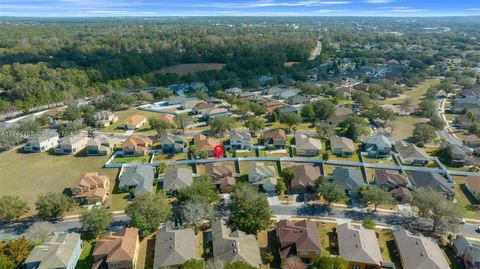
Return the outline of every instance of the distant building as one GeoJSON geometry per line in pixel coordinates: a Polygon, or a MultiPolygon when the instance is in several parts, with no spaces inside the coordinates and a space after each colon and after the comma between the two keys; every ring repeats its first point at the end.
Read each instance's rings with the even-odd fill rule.
{"type": "Polygon", "coordinates": [[[263,143],[267,148],[274,149],[281,149],[285,148],[286,142],[287,137],[285,131],[282,129],[269,129],[271,130],[266,130],[263,135],[263,143]]]}
{"type": "Polygon", "coordinates": [[[178,135],[173,134],[168,131],[164,131],[166,132],[163,132],[160,138],[160,142],[163,154],[164,153],[176,153],[183,152],[185,147],[185,143],[183,137],[178,135]]]}
{"type": "Polygon", "coordinates": [[[237,128],[239,129],[234,129],[230,131],[230,146],[234,149],[239,149],[243,150],[247,149],[251,149],[252,145],[252,137],[248,129],[246,128],[237,128]]]}
{"type": "Polygon", "coordinates": [[[117,121],[118,121],[118,117],[113,113],[110,111],[99,111],[94,114],[94,117],[95,127],[99,128],[103,128],[109,126],[117,121]]]}
{"type": "Polygon", "coordinates": [[[390,154],[392,146],[391,145],[390,140],[386,137],[382,135],[374,135],[376,136],[372,136],[365,138],[364,142],[365,150],[370,158],[381,158],[388,157],[390,154]]]}
{"type": "Polygon", "coordinates": [[[130,116],[126,121],[118,126],[118,128],[122,129],[133,130],[138,129],[142,126],[147,122],[147,118],[145,116],[137,114],[130,116]]]}
{"type": "Polygon", "coordinates": [[[427,165],[430,159],[430,157],[424,150],[419,148],[414,145],[400,140],[400,141],[395,142],[394,147],[397,152],[400,159],[403,164],[410,165],[414,165],[423,166],[427,165]]]}
{"type": "Polygon", "coordinates": [[[79,135],[72,135],[74,136],[69,136],[61,138],[58,142],[58,146],[53,151],[57,154],[75,154],[79,152],[85,148],[88,142],[88,138],[87,136],[79,135]]]}
{"type": "Polygon", "coordinates": [[[124,142],[122,147],[124,156],[142,156],[146,155],[150,147],[153,143],[151,139],[147,137],[141,137],[137,135],[133,135],[128,138],[124,142]]]}
{"type": "Polygon", "coordinates": [[[86,146],[86,152],[88,156],[104,156],[110,154],[112,150],[115,146],[115,142],[113,138],[105,135],[100,135],[90,139],[89,140],[86,146]]]}

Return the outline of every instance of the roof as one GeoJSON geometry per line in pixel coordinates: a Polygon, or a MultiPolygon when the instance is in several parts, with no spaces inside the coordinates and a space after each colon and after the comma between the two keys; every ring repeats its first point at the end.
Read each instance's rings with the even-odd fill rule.
{"type": "Polygon", "coordinates": [[[320,139],[316,139],[314,138],[308,137],[305,133],[296,131],[295,138],[296,148],[299,149],[303,149],[307,150],[312,149],[320,151],[322,150],[322,144],[320,139]]]}
{"type": "Polygon", "coordinates": [[[99,111],[94,114],[94,119],[95,121],[106,120],[110,120],[110,117],[115,117],[115,114],[110,111],[106,111],[107,110],[103,111],[99,111]]]}
{"type": "Polygon", "coordinates": [[[395,170],[379,169],[375,169],[375,174],[374,176],[377,184],[381,186],[393,187],[398,186],[405,186],[409,184],[410,184],[410,182],[407,176],[405,175],[400,174],[399,171],[395,170]]]}
{"type": "Polygon", "coordinates": [[[60,145],[74,145],[80,142],[88,139],[88,137],[80,135],[74,135],[72,136],[68,136],[61,138],[60,139],[58,143],[60,145]]]}
{"type": "Polygon", "coordinates": [[[315,183],[319,178],[321,176],[319,168],[313,165],[310,165],[305,164],[301,165],[297,165],[290,167],[294,172],[295,175],[291,182],[291,186],[294,187],[312,187],[316,184],[315,183]]]}
{"type": "Polygon", "coordinates": [[[87,146],[92,146],[101,147],[103,143],[103,145],[108,144],[109,146],[113,146],[115,143],[113,138],[106,135],[101,134],[101,135],[95,137],[88,140],[87,146]]]}
{"type": "Polygon", "coordinates": [[[183,137],[174,134],[168,131],[166,131],[162,133],[160,138],[161,144],[173,144],[181,141],[183,144],[183,137]]]}
{"type": "Polygon", "coordinates": [[[429,172],[418,171],[414,171],[410,173],[410,180],[412,184],[417,188],[424,188],[429,187],[443,193],[448,196],[454,196],[455,194],[454,187],[454,183],[450,184],[445,177],[437,173],[429,172]]]}
{"type": "Polygon", "coordinates": [[[127,147],[131,146],[137,149],[137,150],[142,149],[148,149],[148,146],[152,144],[152,140],[150,138],[146,137],[141,137],[137,135],[132,135],[125,140],[123,144],[123,147],[127,147]],[[145,145],[147,147],[139,146],[141,145],[145,145]]]}
{"type": "Polygon", "coordinates": [[[272,129],[265,131],[263,135],[264,138],[267,139],[285,140],[286,138],[286,134],[284,130],[282,129],[272,129]]]}
{"type": "Polygon", "coordinates": [[[119,177],[119,187],[128,186],[132,187],[135,186],[135,195],[137,196],[149,192],[153,192],[154,169],[152,166],[146,165],[139,165],[132,167],[124,167],[124,171],[119,177]]]}
{"type": "Polygon", "coordinates": [[[135,254],[137,251],[138,246],[137,244],[139,239],[138,230],[137,228],[131,228],[125,227],[121,232],[117,233],[109,232],[95,243],[95,246],[92,255],[95,256],[106,256],[106,263],[121,261],[131,261],[135,258],[135,254]]]}
{"type": "Polygon", "coordinates": [[[384,148],[389,148],[391,147],[391,143],[389,139],[386,136],[382,135],[374,135],[376,136],[371,136],[367,137],[364,139],[364,143],[368,145],[376,145],[377,147],[384,148]]]}
{"type": "Polygon", "coordinates": [[[140,124],[141,123],[146,120],[146,117],[142,115],[136,114],[135,114],[131,116],[123,123],[127,125],[132,125],[136,126],[140,124]]]}
{"type": "Polygon", "coordinates": [[[165,227],[157,231],[155,245],[154,265],[153,268],[167,267],[171,266],[182,265],[188,260],[196,258],[196,241],[194,232],[191,228],[176,230],[168,229],[165,227]]]}
{"type": "Polygon", "coordinates": [[[189,168],[173,168],[175,169],[168,170],[165,174],[163,178],[163,190],[166,191],[176,191],[187,187],[192,185],[193,181],[192,176],[192,170],[189,168]]]}
{"type": "Polygon", "coordinates": [[[224,220],[217,220],[212,226],[213,252],[213,257],[226,263],[232,263],[238,261],[242,261],[252,266],[257,268],[261,266],[262,262],[260,255],[260,250],[257,243],[256,238],[254,235],[247,234],[239,230],[232,232],[226,225],[224,220]]]}
{"type": "Polygon", "coordinates": [[[289,256],[289,254],[295,254],[292,250],[296,252],[303,251],[320,251],[321,247],[320,238],[317,229],[316,223],[311,220],[303,220],[295,223],[289,220],[280,220],[276,225],[277,233],[280,244],[281,249],[280,254],[281,258],[285,258],[289,256]]]}
{"type": "Polygon", "coordinates": [[[82,174],[80,179],[73,185],[74,189],[76,187],[85,187],[90,188],[95,187],[99,185],[106,185],[105,183],[109,181],[110,180],[108,176],[104,175],[99,175],[99,173],[97,172],[88,172],[83,174],[82,174]]]}
{"type": "Polygon", "coordinates": [[[251,139],[251,135],[250,131],[246,128],[238,128],[230,131],[230,139],[239,139],[243,140],[247,139],[251,139]]]}
{"type": "Polygon", "coordinates": [[[266,166],[264,163],[252,162],[249,167],[249,172],[248,176],[249,178],[249,182],[257,185],[270,184],[276,185],[277,183],[277,179],[275,175],[275,167],[273,166],[266,166]],[[254,178],[255,177],[259,178],[259,180],[255,181],[254,178]]]}
{"type": "Polygon", "coordinates": [[[198,152],[199,151],[213,151],[215,146],[220,145],[220,141],[218,139],[210,137],[207,137],[201,134],[196,134],[194,137],[194,144],[198,152]]]}
{"type": "Polygon", "coordinates": [[[480,176],[467,176],[466,181],[469,185],[475,192],[480,193],[480,176]]]}
{"type": "Polygon", "coordinates": [[[394,146],[399,155],[404,159],[413,159],[426,160],[426,161],[430,160],[430,156],[422,149],[419,148],[412,144],[400,140],[400,141],[395,142],[394,146]]]}
{"type": "Polygon", "coordinates": [[[37,246],[33,248],[25,262],[26,263],[30,263],[39,262],[37,269],[66,268],[71,258],[74,254],[74,251],[77,246],[81,242],[80,235],[76,233],[55,233],[43,244],[37,246]]]}
{"type": "Polygon", "coordinates": [[[339,253],[341,257],[348,261],[369,264],[381,265],[382,258],[375,231],[366,229],[359,225],[354,226],[350,223],[345,223],[337,226],[337,230],[339,253]]]}
{"type": "Polygon", "coordinates": [[[420,235],[413,235],[404,229],[394,231],[394,235],[396,243],[404,268],[409,269],[420,269],[424,268],[435,269],[446,269],[450,268],[444,256],[442,251],[434,240],[420,235]]]}
{"type": "Polygon", "coordinates": [[[160,113],[159,116],[160,119],[165,121],[171,124],[174,124],[174,121],[175,115],[166,113],[160,113]]]}
{"type": "Polygon", "coordinates": [[[348,190],[352,190],[356,191],[359,188],[365,184],[361,172],[357,170],[340,167],[336,167],[333,172],[333,179],[335,183],[340,185],[344,187],[344,188],[348,190]]]}
{"type": "Polygon", "coordinates": [[[59,136],[57,132],[54,130],[46,129],[48,130],[44,130],[42,133],[29,137],[28,139],[28,143],[32,143],[39,144],[48,140],[54,137],[58,137],[59,136]]]}
{"type": "Polygon", "coordinates": [[[235,185],[235,179],[233,176],[233,170],[231,166],[220,164],[222,163],[209,163],[205,164],[205,173],[212,176],[212,183],[218,185],[226,187],[235,185]]]}
{"type": "Polygon", "coordinates": [[[413,199],[413,195],[411,191],[407,188],[403,187],[400,187],[393,189],[390,191],[395,199],[402,201],[407,202],[411,201],[413,199]]]}
{"type": "Polygon", "coordinates": [[[456,255],[459,256],[463,257],[464,253],[466,252],[473,262],[480,263],[480,244],[470,241],[464,237],[460,235],[453,241],[453,245],[456,250],[456,255]]]}
{"type": "Polygon", "coordinates": [[[348,138],[344,137],[340,137],[335,135],[336,136],[332,136],[330,139],[331,148],[340,148],[345,151],[354,152],[355,150],[355,148],[352,140],[348,138]]]}

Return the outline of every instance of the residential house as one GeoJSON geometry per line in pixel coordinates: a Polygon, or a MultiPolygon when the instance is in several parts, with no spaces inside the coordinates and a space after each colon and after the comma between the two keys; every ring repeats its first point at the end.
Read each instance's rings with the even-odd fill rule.
{"type": "Polygon", "coordinates": [[[110,154],[116,143],[115,142],[113,137],[111,137],[104,135],[100,135],[90,139],[89,140],[86,146],[86,152],[88,156],[104,156],[110,154]]]}
{"type": "Polygon", "coordinates": [[[336,89],[336,91],[342,98],[347,99],[351,99],[352,95],[353,95],[354,89],[349,87],[340,87],[336,89]]]}
{"type": "Polygon", "coordinates": [[[194,144],[198,153],[202,152],[206,152],[209,156],[214,156],[214,150],[215,146],[220,145],[221,145],[220,141],[218,139],[211,137],[207,137],[201,134],[196,134],[194,137],[194,144]]]}
{"type": "Polygon", "coordinates": [[[337,184],[343,187],[348,195],[355,198],[358,196],[358,191],[365,183],[362,175],[359,170],[340,167],[336,167],[333,172],[333,181],[337,184]]]}
{"type": "Polygon", "coordinates": [[[55,147],[58,145],[59,138],[58,134],[54,131],[48,131],[41,134],[33,136],[28,139],[27,143],[23,148],[24,151],[29,152],[43,152],[55,147]]]}
{"type": "Polygon", "coordinates": [[[225,90],[225,94],[226,93],[230,95],[234,95],[236,96],[242,93],[242,89],[235,87],[233,88],[229,88],[225,90]]]}
{"type": "Polygon", "coordinates": [[[339,255],[348,262],[348,269],[380,269],[382,265],[382,257],[376,235],[374,230],[366,229],[359,225],[354,225],[351,223],[345,223],[337,226],[337,230],[336,230],[338,241],[339,255]]]}
{"type": "Polygon", "coordinates": [[[294,105],[300,105],[305,104],[310,102],[311,98],[307,97],[303,95],[297,95],[290,98],[289,97],[288,103],[294,105]]]}
{"type": "Polygon", "coordinates": [[[268,113],[272,113],[275,110],[283,106],[284,104],[282,102],[274,100],[270,100],[265,102],[265,106],[268,113]]]}
{"type": "Polygon", "coordinates": [[[69,136],[59,139],[58,144],[54,151],[57,154],[75,154],[79,152],[85,148],[88,142],[88,138],[87,136],[79,135],[72,135],[74,136],[69,136]]]}
{"type": "Polygon", "coordinates": [[[178,190],[183,189],[192,185],[193,181],[192,174],[192,170],[189,168],[173,168],[175,169],[168,170],[163,177],[163,190],[167,193],[171,193],[175,191],[180,191],[178,190]]]}
{"type": "Polygon", "coordinates": [[[127,167],[123,167],[120,175],[119,176],[119,186],[118,186],[121,191],[127,192],[134,188],[134,195],[137,196],[154,191],[153,188],[155,170],[153,166],[147,165],[137,165],[139,166],[127,167]]]}
{"type": "Polygon", "coordinates": [[[289,105],[285,105],[277,110],[280,115],[285,114],[291,113],[298,114],[300,112],[301,108],[299,107],[289,105]]]}
{"type": "Polygon", "coordinates": [[[159,113],[158,119],[159,117],[159,119],[164,121],[172,125],[176,124],[174,122],[175,115],[174,114],[164,113],[159,113]]]}
{"type": "Polygon", "coordinates": [[[386,189],[389,190],[395,189],[401,187],[407,187],[411,186],[408,176],[399,173],[399,171],[395,170],[379,169],[375,169],[374,178],[373,178],[375,182],[378,186],[386,189]]]}
{"type": "Polygon", "coordinates": [[[147,119],[145,116],[137,114],[133,114],[135,115],[130,116],[126,121],[118,126],[118,128],[122,129],[133,130],[138,129],[144,125],[147,121],[147,119]]]}
{"type": "Polygon", "coordinates": [[[370,136],[364,139],[364,143],[365,149],[368,155],[368,157],[375,158],[382,158],[390,156],[391,148],[392,147],[389,139],[383,135],[376,135],[374,136],[370,136]]]}
{"type": "Polygon", "coordinates": [[[446,197],[451,198],[455,196],[455,192],[454,190],[455,186],[455,182],[449,182],[446,178],[441,175],[437,173],[429,172],[418,171],[414,171],[410,173],[410,181],[415,189],[421,188],[426,188],[428,187],[433,189],[444,194],[446,197]]]}
{"type": "Polygon", "coordinates": [[[323,148],[322,149],[322,144],[320,139],[317,139],[310,137],[306,134],[302,132],[297,131],[295,135],[295,144],[296,142],[295,151],[296,155],[305,156],[315,156],[319,155],[323,148]]]}
{"type": "Polygon", "coordinates": [[[159,229],[156,235],[155,244],[155,251],[153,264],[153,268],[181,268],[184,263],[193,259],[197,259],[196,246],[196,238],[193,229],[189,228],[175,230],[165,227],[159,229]]]}
{"type": "Polygon", "coordinates": [[[458,257],[463,263],[466,269],[480,269],[480,244],[473,242],[460,235],[453,241],[452,247],[456,257],[458,257]]]}
{"type": "Polygon", "coordinates": [[[205,166],[205,173],[211,176],[212,180],[212,184],[214,185],[216,190],[223,193],[227,193],[231,191],[235,185],[235,179],[233,175],[233,171],[232,167],[218,163],[206,163],[205,166]]]}
{"type": "Polygon", "coordinates": [[[447,141],[442,144],[443,147],[448,147],[451,151],[451,156],[452,158],[450,162],[451,165],[462,166],[466,163],[469,156],[473,152],[468,148],[455,144],[452,143],[448,141],[447,141]]]}
{"type": "Polygon", "coordinates": [[[267,166],[263,163],[256,162],[252,162],[249,167],[249,171],[248,176],[249,182],[253,185],[255,185],[267,192],[276,192],[277,179],[275,173],[275,166],[267,166]]]}
{"type": "Polygon", "coordinates": [[[412,201],[413,199],[413,195],[409,188],[401,187],[397,187],[399,188],[392,189],[390,192],[394,198],[395,199],[400,202],[404,203],[408,203],[412,201]]]}
{"type": "Polygon", "coordinates": [[[320,176],[320,170],[317,166],[310,164],[303,164],[301,165],[295,165],[289,168],[293,170],[295,176],[291,181],[291,188],[293,192],[297,193],[301,193],[305,192],[314,188],[316,183],[320,176]]]}
{"type": "Polygon", "coordinates": [[[466,188],[472,195],[477,201],[480,201],[480,176],[467,176],[465,182],[465,186],[466,188]]]}
{"type": "Polygon", "coordinates": [[[43,243],[34,247],[27,258],[24,263],[26,269],[74,269],[82,251],[82,242],[80,238],[80,234],[74,233],[55,233],[43,243]]]}
{"type": "Polygon", "coordinates": [[[212,224],[213,258],[219,260],[225,263],[244,262],[256,268],[260,268],[262,266],[262,262],[260,254],[260,250],[257,243],[255,235],[247,234],[240,230],[232,231],[226,225],[225,220],[218,220],[212,224]]]}
{"type": "Polygon", "coordinates": [[[122,148],[123,150],[123,155],[126,156],[142,156],[146,155],[149,149],[152,144],[153,143],[151,139],[147,137],[141,137],[137,135],[132,135],[124,141],[122,148]]]}
{"type": "Polygon", "coordinates": [[[230,113],[228,109],[223,107],[216,107],[214,108],[208,109],[203,113],[203,117],[207,119],[211,119],[217,117],[230,115],[230,113]]]}
{"type": "Polygon", "coordinates": [[[435,241],[434,239],[428,238],[422,235],[414,235],[404,229],[393,231],[396,245],[404,269],[449,269],[450,267],[444,256],[443,252],[435,241]]]}
{"type": "Polygon", "coordinates": [[[211,102],[203,102],[196,104],[193,108],[193,112],[197,114],[203,115],[209,110],[215,108],[215,104],[211,102]]]}
{"type": "Polygon", "coordinates": [[[230,146],[234,149],[247,150],[251,149],[252,145],[252,138],[251,134],[247,128],[238,128],[230,131],[230,146]]]}
{"type": "Polygon", "coordinates": [[[111,269],[135,269],[137,265],[137,259],[140,247],[139,234],[138,235],[139,230],[137,228],[125,227],[123,230],[117,233],[109,232],[96,242],[92,254],[93,265],[91,269],[100,269],[104,268],[111,269]]]}
{"type": "Polygon", "coordinates": [[[105,175],[101,175],[97,172],[90,172],[82,174],[80,178],[71,188],[72,196],[78,203],[83,204],[94,204],[98,202],[104,203],[107,197],[109,192],[110,182],[110,178],[105,175]]]}
{"type": "Polygon", "coordinates": [[[330,147],[333,154],[344,157],[352,157],[355,151],[355,147],[352,140],[348,138],[344,137],[340,137],[336,135],[330,138],[330,147]]]}
{"type": "Polygon", "coordinates": [[[277,149],[281,149],[285,148],[286,142],[287,137],[285,131],[282,129],[269,129],[271,130],[266,130],[263,135],[263,144],[268,148],[273,149],[273,148],[277,149]]]}
{"type": "Polygon", "coordinates": [[[163,132],[160,138],[160,142],[162,151],[164,153],[178,153],[183,152],[185,147],[185,143],[183,138],[184,137],[173,134],[168,131],[164,131],[166,132],[163,132]]]}
{"type": "Polygon", "coordinates": [[[322,249],[319,235],[317,229],[316,222],[311,220],[304,220],[297,222],[293,222],[289,220],[281,220],[276,225],[276,234],[279,245],[279,253],[281,258],[284,259],[292,256],[296,256],[308,263],[313,259],[320,256],[321,249],[322,249]]]}
{"type": "Polygon", "coordinates": [[[113,112],[109,111],[99,111],[94,114],[94,121],[95,127],[99,128],[103,128],[109,126],[119,120],[118,119],[118,118],[113,112]]]}
{"type": "Polygon", "coordinates": [[[398,154],[398,156],[403,164],[410,165],[414,165],[423,166],[427,165],[430,159],[430,157],[424,150],[419,148],[414,145],[401,140],[398,141],[394,143],[394,147],[398,154]]]}

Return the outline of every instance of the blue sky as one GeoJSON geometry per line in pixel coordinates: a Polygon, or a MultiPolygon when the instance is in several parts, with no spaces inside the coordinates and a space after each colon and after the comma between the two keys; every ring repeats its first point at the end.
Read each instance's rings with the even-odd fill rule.
{"type": "Polygon", "coordinates": [[[468,15],[480,15],[480,0],[0,0],[0,16],[73,17],[141,16],[445,16],[468,15]]]}

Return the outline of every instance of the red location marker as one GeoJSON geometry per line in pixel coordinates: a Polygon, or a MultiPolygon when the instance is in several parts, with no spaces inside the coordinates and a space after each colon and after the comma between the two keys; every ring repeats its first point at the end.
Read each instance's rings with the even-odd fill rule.
{"type": "Polygon", "coordinates": [[[215,145],[213,152],[214,150],[214,153],[217,158],[221,158],[223,153],[223,147],[221,145],[217,145],[216,147],[215,145]]]}

